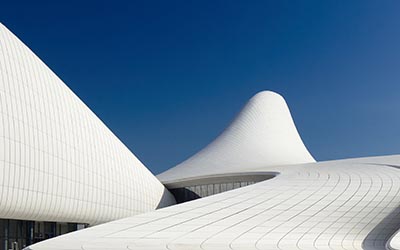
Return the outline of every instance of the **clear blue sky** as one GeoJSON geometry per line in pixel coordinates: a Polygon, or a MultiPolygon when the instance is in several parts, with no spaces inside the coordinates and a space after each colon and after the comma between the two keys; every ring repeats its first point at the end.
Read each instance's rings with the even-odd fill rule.
{"type": "Polygon", "coordinates": [[[252,95],[261,90],[272,90],[280,93],[286,98],[304,142],[317,160],[400,153],[400,1],[185,1],[3,1],[0,7],[0,20],[32,49],[107,125],[153,172],[158,173],[178,163],[198,151],[217,136],[252,95]]]}

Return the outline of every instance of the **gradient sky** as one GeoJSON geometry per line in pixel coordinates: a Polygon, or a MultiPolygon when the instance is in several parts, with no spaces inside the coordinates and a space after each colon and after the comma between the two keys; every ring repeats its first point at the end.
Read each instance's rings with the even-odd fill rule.
{"type": "Polygon", "coordinates": [[[38,55],[106,124],[154,173],[159,173],[189,157],[213,140],[229,123],[249,98],[260,90],[272,90],[284,95],[304,142],[317,160],[400,153],[400,1],[186,1],[3,1],[0,7],[0,20],[38,55]]]}

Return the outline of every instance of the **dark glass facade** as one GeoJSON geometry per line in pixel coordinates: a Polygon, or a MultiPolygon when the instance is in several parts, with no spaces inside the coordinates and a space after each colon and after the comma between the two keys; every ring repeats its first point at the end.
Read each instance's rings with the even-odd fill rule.
{"type": "Polygon", "coordinates": [[[275,177],[278,173],[258,173],[254,172],[252,173],[235,173],[227,175],[220,175],[208,176],[192,180],[186,180],[178,182],[170,183],[166,183],[165,185],[168,189],[174,196],[177,202],[177,203],[181,203],[212,195],[224,192],[238,188],[254,184],[275,177]]]}
{"type": "Polygon", "coordinates": [[[85,227],[85,224],[51,222],[29,221],[6,219],[0,219],[0,250],[10,250],[8,249],[18,250],[37,242],[80,229],[85,227]]]}

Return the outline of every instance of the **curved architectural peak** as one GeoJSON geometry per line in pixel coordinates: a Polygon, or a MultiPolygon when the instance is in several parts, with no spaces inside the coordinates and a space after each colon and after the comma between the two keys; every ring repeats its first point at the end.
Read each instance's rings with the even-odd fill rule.
{"type": "Polygon", "coordinates": [[[174,203],[174,198],[164,187],[127,148],[75,94],[29,49],[0,23],[0,183],[0,218],[43,221],[74,222],[96,224],[145,212],[174,203]]]}
{"type": "Polygon", "coordinates": [[[252,97],[230,125],[224,132],[205,148],[187,160],[173,168],[157,176],[163,182],[168,182],[185,178],[221,173],[246,171],[263,167],[296,164],[315,162],[303,143],[299,135],[292,118],[288,107],[283,97],[276,93],[269,91],[262,91],[252,97]]]}

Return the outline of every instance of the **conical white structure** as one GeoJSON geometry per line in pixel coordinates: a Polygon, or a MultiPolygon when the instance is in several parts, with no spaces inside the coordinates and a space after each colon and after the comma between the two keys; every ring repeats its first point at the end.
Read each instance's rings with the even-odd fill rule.
{"type": "Polygon", "coordinates": [[[155,177],[75,94],[26,46],[0,23],[0,218],[27,220],[89,223],[96,224],[145,212],[174,203],[174,198],[155,177]]]}
{"type": "Polygon", "coordinates": [[[252,97],[230,125],[224,132],[205,148],[187,160],[173,168],[157,176],[161,181],[166,182],[174,180],[213,174],[219,173],[242,172],[248,170],[252,170],[263,167],[316,162],[303,143],[299,135],[292,118],[288,107],[283,97],[276,93],[269,91],[262,91],[252,97]]]}

